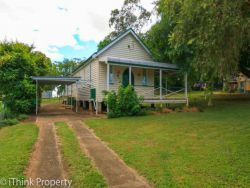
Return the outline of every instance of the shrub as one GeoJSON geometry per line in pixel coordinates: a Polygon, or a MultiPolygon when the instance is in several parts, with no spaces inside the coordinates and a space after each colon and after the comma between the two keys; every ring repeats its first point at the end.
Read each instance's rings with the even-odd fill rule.
{"type": "Polygon", "coordinates": [[[19,114],[17,118],[20,122],[21,121],[27,119],[29,117],[25,114],[19,114]]]}
{"type": "Polygon", "coordinates": [[[14,118],[15,119],[10,119],[0,120],[0,126],[6,126],[18,124],[20,122],[18,120],[14,118]]]}
{"type": "Polygon", "coordinates": [[[3,115],[4,119],[12,119],[16,117],[16,114],[10,111],[10,110],[6,108],[4,109],[3,110],[3,115]]]}
{"type": "Polygon", "coordinates": [[[128,116],[139,115],[143,114],[141,109],[141,105],[143,100],[142,98],[137,96],[137,94],[132,86],[122,87],[124,86],[120,85],[117,93],[114,91],[106,92],[105,99],[105,103],[108,107],[109,111],[108,112],[108,117],[111,118],[124,116],[128,116]]]}

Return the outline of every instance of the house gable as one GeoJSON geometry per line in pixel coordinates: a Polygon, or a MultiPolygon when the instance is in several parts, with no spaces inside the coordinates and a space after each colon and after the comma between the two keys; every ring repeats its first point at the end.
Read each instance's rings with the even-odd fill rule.
{"type": "Polygon", "coordinates": [[[144,60],[151,61],[153,60],[151,55],[148,49],[134,36],[132,32],[129,32],[124,36],[122,38],[100,54],[100,55],[96,57],[100,57],[100,59],[110,56],[110,57],[125,58],[137,60],[144,60]]]}
{"type": "Polygon", "coordinates": [[[106,46],[102,49],[98,51],[93,54],[81,65],[74,70],[72,74],[73,75],[78,72],[84,67],[95,59],[97,58],[101,60],[109,56],[113,57],[124,58],[132,59],[137,60],[144,60],[151,61],[153,60],[152,55],[150,51],[144,44],[140,39],[138,35],[131,29],[128,29],[127,31],[120,35],[106,46]]]}

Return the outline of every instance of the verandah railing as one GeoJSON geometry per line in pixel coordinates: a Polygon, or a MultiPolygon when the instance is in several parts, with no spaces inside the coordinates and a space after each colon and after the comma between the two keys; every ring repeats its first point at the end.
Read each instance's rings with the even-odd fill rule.
{"type": "Polygon", "coordinates": [[[178,90],[172,90],[162,87],[161,89],[160,87],[154,88],[150,87],[152,88],[147,87],[145,90],[145,87],[135,87],[135,89],[139,96],[143,96],[144,98],[144,100],[151,99],[182,99],[186,99],[185,92],[185,88],[182,88],[178,90]]]}

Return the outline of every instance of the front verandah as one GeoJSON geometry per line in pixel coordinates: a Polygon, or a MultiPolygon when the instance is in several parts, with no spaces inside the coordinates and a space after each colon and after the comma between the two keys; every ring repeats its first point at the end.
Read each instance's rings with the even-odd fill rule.
{"type": "Polygon", "coordinates": [[[125,63],[120,63],[111,62],[107,61],[107,90],[113,90],[117,91],[120,84],[127,85],[133,85],[138,95],[144,97],[144,103],[184,103],[188,105],[187,75],[188,74],[184,73],[184,79],[178,77],[175,79],[183,80],[182,87],[177,89],[169,86],[168,82],[169,78],[175,74],[181,72],[177,69],[168,67],[163,63],[158,63],[157,66],[159,67],[149,67],[147,61],[143,64],[139,65],[141,66],[125,63]]]}

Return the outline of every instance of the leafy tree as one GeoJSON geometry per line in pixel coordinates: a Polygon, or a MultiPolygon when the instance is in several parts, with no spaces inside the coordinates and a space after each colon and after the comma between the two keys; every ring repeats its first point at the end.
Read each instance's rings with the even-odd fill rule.
{"type": "Polygon", "coordinates": [[[80,62],[80,60],[70,59],[64,59],[64,60],[60,62],[56,61],[58,62],[55,62],[57,69],[58,73],[56,73],[60,76],[69,76],[78,66],[80,62]]]}
{"type": "Polygon", "coordinates": [[[108,45],[111,41],[117,37],[117,33],[113,31],[114,32],[112,32],[109,34],[101,41],[99,43],[97,46],[98,50],[102,49],[103,48],[108,45]]]}
{"type": "Polygon", "coordinates": [[[34,47],[18,42],[12,42],[4,41],[0,43],[0,92],[4,97],[4,103],[8,109],[15,113],[29,113],[35,110],[36,92],[36,88],[33,82],[30,77],[33,76],[41,76],[46,75],[50,73],[52,64],[49,58],[40,52],[34,51],[34,47]]]}
{"type": "Polygon", "coordinates": [[[109,22],[109,26],[114,28],[114,31],[112,32],[103,39],[98,45],[98,49],[101,49],[111,42],[110,41],[129,28],[131,28],[136,31],[134,32],[140,33],[144,25],[150,20],[151,14],[151,13],[142,6],[140,0],[124,0],[123,6],[122,6],[120,10],[119,9],[115,9],[111,11],[111,16],[109,22]]]}
{"type": "MultiPolygon", "coordinates": [[[[192,58],[193,54],[192,56],[193,51],[191,47],[189,46],[183,46],[177,50],[170,45],[169,37],[173,31],[174,27],[176,23],[168,17],[166,15],[160,8],[160,7],[157,3],[157,13],[160,17],[160,18],[142,37],[143,40],[149,48],[151,50],[153,57],[156,61],[169,63],[173,63],[178,64],[181,68],[182,72],[184,72],[188,71],[189,75],[188,80],[189,78],[189,85],[191,85],[199,80],[199,74],[191,67],[186,63],[184,62],[189,62],[192,58]]],[[[168,76],[168,82],[174,82],[176,81],[176,77],[172,76],[168,76]]],[[[159,74],[156,74],[155,79],[156,82],[155,85],[159,84],[159,74]]],[[[182,74],[178,77],[182,78],[184,74],[182,74]]],[[[183,81],[182,79],[180,80],[183,81]]]]}
{"type": "Polygon", "coordinates": [[[239,68],[242,73],[249,77],[250,77],[250,40],[247,46],[248,47],[243,48],[240,55],[239,68]]]}
{"type": "Polygon", "coordinates": [[[168,37],[172,30],[172,28],[170,20],[165,17],[162,17],[161,20],[160,20],[151,27],[150,30],[145,33],[142,37],[143,41],[144,41],[151,51],[153,55],[155,60],[162,62],[166,62],[170,61],[169,54],[170,45],[169,44],[168,37]]]}
{"type": "Polygon", "coordinates": [[[121,9],[120,10],[116,9],[111,11],[111,17],[109,21],[109,26],[111,27],[113,26],[116,32],[119,33],[124,31],[131,27],[132,28],[137,32],[139,33],[146,22],[150,19],[151,13],[144,8],[140,3],[140,0],[125,0],[123,5],[121,9]]]}
{"type": "MultiPolygon", "coordinates": [[[[76,58],[74,59],[64,59],[63,61],[59,62],[59,61],[54,63],[55,66],[57,71],[56,74],[56,75],[61,76],[70,76],[71,73],[78,67],[82,60],[80,59],[76,59],[76,58]]],[[[60,85],[58,88],[58,94],[60,94],[65,90],[65,86],[64,85],[60,85]]]]}
{"type": "Polygon", "coordinates": [[[161,12],[175,23],[173,30],[169,37],[169,43],[174,52],[173,54],[177,54],[181,53],[186,49],[192,49],[193,55],[189,61],[184,61],[186,67],[192,67],[201,74],[203,80],[207,81],[209,93],[209,100],[208,104],[212,106],[212,96],[213,82],[218,78],[225,78],[229,77],[238,70],[238,66],[240,57],[241,50],[243,49],[243,43],[245,40],[249,41],[249,30],[250,32],[249,23],[249,2],[244,0],[240,1],[226,0],[222,1],[216,0],[203,1],[205,0],[189,0],[185,1],[173,0],[158,0],[158,7],[161,12]]]}

